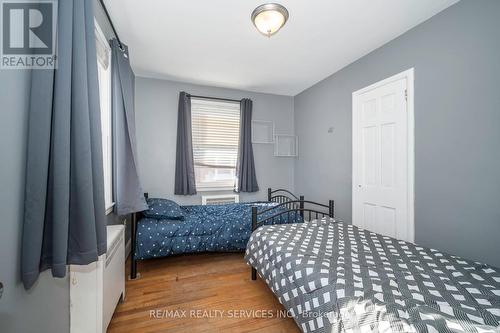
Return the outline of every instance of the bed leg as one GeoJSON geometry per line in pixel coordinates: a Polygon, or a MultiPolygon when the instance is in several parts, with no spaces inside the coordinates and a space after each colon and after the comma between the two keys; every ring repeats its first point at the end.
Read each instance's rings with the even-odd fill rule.
{"type": "Polygon", "coordinates": [[[137,278],[137,261],[134,256],[136,248],[136,244],[137,214],[133,212],[131,219],[131,255],[130,253],[131,258],[130,275],[130,279],[132,280],[137,278]]]}
{"type": "Polygon", "coordinates": [[[257,278],[257,273],[256,269],[252,267],[251,270],[251,278],[254,282],[257,278]]]}
{"type": "Polygon", "coordinates": [[[130,280],[133,280],[137,278],[137,263],[136,258],[135,260],[132,252],[131,257],[131,267],[130,276],[130,280]]]}

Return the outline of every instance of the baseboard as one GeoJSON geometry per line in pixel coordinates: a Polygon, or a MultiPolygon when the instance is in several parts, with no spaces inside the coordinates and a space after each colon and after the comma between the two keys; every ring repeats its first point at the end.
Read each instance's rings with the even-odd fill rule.
{"type": "Polygon", "coordinates": [[[126,261],[131,252],[131,239],[129,239],[126,244],[125,247],[125,259],[126,261]]]}

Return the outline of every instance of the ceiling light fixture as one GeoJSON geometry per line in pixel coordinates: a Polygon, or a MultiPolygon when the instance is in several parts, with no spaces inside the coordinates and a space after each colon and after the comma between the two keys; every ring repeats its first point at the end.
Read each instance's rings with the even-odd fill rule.
{"type": "Polygon", "coordinates": [[[251,18],[253,23],[259,32],[268,37],[270,37],[279,31],[285,24],[289,17],[289,13],[287,9],[283,6],[279,4],[275,3],[268,3],[258,6],[252,13],[251,18]]]}

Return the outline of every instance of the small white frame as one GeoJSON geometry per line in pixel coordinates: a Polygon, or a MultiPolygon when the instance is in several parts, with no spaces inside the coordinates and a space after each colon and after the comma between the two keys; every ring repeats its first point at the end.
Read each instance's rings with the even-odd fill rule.
{"type": "Polygon", "coordinates": [[[279,157],[298,157],[298,136],[292,135],[283,135],[275,135],[274,148],[274,156],[279,157]],[[286,148],[282,148],[284,144],[286,148]]]}
{"type": "Polygon", "coordinates": [[[256,120],[252,120],[252,143],[261,144],[270,144],[274,143],[275,131],[275,126],[273,121],[256,120]],[[266,132],[268,134],[262,134],[266,132]]]}

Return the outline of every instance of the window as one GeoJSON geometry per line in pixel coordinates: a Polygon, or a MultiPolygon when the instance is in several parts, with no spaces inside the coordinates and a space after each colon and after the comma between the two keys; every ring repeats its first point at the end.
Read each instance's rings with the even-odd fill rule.
{"type": "Polygon", "coordinates": [[[234,189],[236,181],[236,166],[238,151],[240,128],[240,103],[191,98],[192,125],[193,151],[196,181],[196,186],[198,190],[213,190],[234,189]]]}
{"type": "Polygon", "coordinates": [[[109,214],[112,210],[113,206],[112,185],[112,129],[111,106],[111,50],[108,42],[96,21],[95,24],[96,45],[99,91],[101,116],[103,163],[106,213],[109,214]]]}

